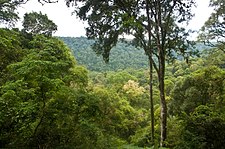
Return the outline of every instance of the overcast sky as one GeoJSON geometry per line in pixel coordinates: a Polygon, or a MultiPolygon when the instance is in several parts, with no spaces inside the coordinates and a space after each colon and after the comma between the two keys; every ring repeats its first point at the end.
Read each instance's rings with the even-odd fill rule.
{"type": "MultiPolygon", "coordinates": [[[[53,20],[53,22],[57,24],[58,28],[58,31],[53,35],[58,36],[65,36],[76,37],[85,36],[85,31],[84,26],[85,28],[85,23],[84,23],[78,19],[75,15],[71,15],[73,10],[73,8],[68,8],[65,3],[64,0],[59,0],[59,2],[54,4],[44,4],[42,7],[42,4],[38,3],[38,0],[30,0],[25,4],[23,5],[18,9],[20,18],[23,18],[24,13],[33,11],[37,12],[41,11],[43,14],[47,14],[49,19],[53,20]]],[[[212,8],[211,10],[208,6],[209,4],[209,0],[196,0],[198,1],[197,5],[199,5],[194,9],[195,15],[195,16],[188,26],[188,28],[196,30],[200,29],[209,16],[211,12],[212,8]]],[[[17,27],[21,27],[21,23],[18,23],[17,27]]]]}

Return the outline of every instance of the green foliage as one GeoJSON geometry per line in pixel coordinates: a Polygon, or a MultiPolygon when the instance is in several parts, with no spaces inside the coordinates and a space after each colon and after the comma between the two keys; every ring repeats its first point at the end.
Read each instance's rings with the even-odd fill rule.
{"type": "MultiPolygon", "coordinates": [[[[157,147],[160,140],[160,106],[158,85],[157,81],[153,81],[153,89],[155,124],[155,145],[151,141],[151,127],[149,105],[148,70],[131,68],[123,70],[100,72],[90,72],[88,78],[87,71],[84,67],[78,65],[74,58],[71,51],[58,39],[40,35],[33,36],[13,30],[1,29],[1,50],[3,54],[1,56],[2,70],[0,94],[0,139],[1,147],[14,147],[29,148],[37,146],[51,148],[88,148],[144,148],[153,146],[157,147]]],[[[224,110],[224,54],[220,51],[215,51],[206,51],[201,58],[194,58],[190,59],[189,63],[178,61],[172,64],[167,64],[165,87],[166,99],[169,103],[168,132],[168,137],[165,143],[168,148],[199,148],[209,146],[223,145],[224,119],[225,115],[224,110]]],[[[153,72],[153,78],[156,79],[156,72],[153,72]]],[[[85,39],[84,41],[91,42],[85,39]]]]}
{"type": "Polygon", "coordinates": [[[172,117],[169,117],[168,128],[168,147],[175,148],[188,148],[219,148],[223,145],[223,141],[219,138],[223,139],[224,123],[224,88],[224,76],[223,59],[224,53],[220,51],[216,50],[212,50],[208,51],[205,51],[203,56],[200,58],[191,59],[189,64],[187,66],[182,62],[176,62],[174,66],[169,66],[168,68],[172,73],[167,74],[171,76],[166,77],[171,80],[170,84],[174,84],[170,88],[167,94],[170,98],[169,103],[169,112],[172,117]],[[170,122],[171,118],[175,120],[170,122]]]}
{"type": "Polygon", "coordinates": [[[187,113],[193,112],[194,109],[200,105],[212,104],[212,103],[216,105],[221,103],[223,101],[224,97],[224,77],[225,75],[224,70],[218,68],[218,67],[213,66],[211,67],[206,68],[197,71],[190,76],[183,78],[178,79],[173,90],[172,96],[173,100],[171,102],[171,106],[170,108],[172,113],[182,113],[183,111],[187,113]]]}
{"type": "Polygon", "coordinates": [[[6,67],[10,64],[17,62],[22,60],[22,58],[26,52],[27,51],[23,48],[26,48],[24,44],[23,46],[24,39],[25,40],[23,36],[18,32],[12,30],[4,29],[0,29],[0,65],[0,84],[1,86],[3,82],[5,82],[7,75],[6,73],[7,71],[6,67]]]}
{"type": "Polygon", "coordinates": [[[91,45],[95,42],[92,40],[88,40],[87,38],[83,37],[76,38],[66,37],[60,37],[61,41],[62,40],[72,49],[75,56],[79,64],[84,65],[90,70],[93,71],[103,72],[106,71],[116,71],[122,69],[133,68],[138,69],[142,68],[146,69],[148,66],[147,58],[142,50],[136,48],[130,45],[123,43],[118,43],[117,46],[112,49],[111,54],[111,58],[107,64],[106,64],[100,56],[95,54],[95,53],[91,47],[91,45]],[[143,61],[144,58],[147,61],[143,61]]]}
{"type": "Polygon", "coordinates": [[[116,73],[112,72],[114,73],[108,73],[107,76],[107,80],[108,84],[115,86],[120,86],[120,87],[124,85],[124,84],[130,80],[137,80],[137,78],[130,74],[125,71],[120,71],[116,73]]]}
{"type": "Polygon", "coordinates": [[[19,4],[19,2],[18,1],[10,0],[0,0],[0,23],[2,23],[6,24],[10,26],[13,26],[19,18],[17,13],[15,12],[19,4]]]}
{"type": "Polygon", "coordinates": [[[201,148],[199,149],[206,148],[220,148],[224,146],[224,141],[225,121],[224,117],[213,108],[209,106],[206,106],[202,105],[198,107],[197,107],[186,121],[183,132],[182,137],[183,135],[183,142],[176,148],[201,148]]]}
{"type": "MultiPolygon", "coordinates": [[[[59,37],[59,39],[63,40],[66,45],[72,49],[73,53],[75,56],[78,63],[87,67],[89,69],[88,70],[100,72],[111,71],[117,71],[131,68],[133,73],[133,69],[142,69],[146,70],[148,67],[148,58],[145,54],[143,50],[130,45],[128,40],[128,43],[119,42],[111,51],[110,56],[111,58],[107,64],[106,64],[100,56],[95,54],[94,50],[91,46],[94,42],[94,40],[90,40],[84,37],[78,37],[74,38],[70,37],[59,37]]],[[[200,51],[204,51],[208,50],[209,47],[206,46],[200,43],[198,43],[194,46],[200,51]]],[[[179,55],[172,55],[177,59],[182,60],[179,55]]],[[[141,78],[141,76],[146,83],[146,78],[143,76],[139,75],[140,79],[141,78]]]]}
{"type": "Polygon", "coordinates": [[[76,66],[75,61],[68,48],[59,40],[52,38],[48,38],[41,36],[35,36],[32,41],[29,42],[31,48],[26,56],[20,62],[16,62],[7,66],[8,72],[11,76],[11,78],[6,78],[7,82],[1,86],[0,96],[1,118],[0,124],[2,133],[0,137],[1,143],[1,147],[17,147],[19,146],[24,147],[28,146],[33,147],[51,147],[64,145],[66,141],[69,144],[73,143],[73,133],[75,129],[73,122],[74,118],[73,114],[77,109],[76,98],[77,100],[77,93],[81,92],[87,84],[87,71],[83,68],[76,66]]]}
{"type": "MultiPolygon", "coordinates": [[[[80,1],[72,0],[67,2],[67,6],[71,5],[75,7],[75,13],[82,21],[87,21],[88,25],[86,32],[87,38],[96,39],[93,48],[97,54],[102,55],[105,62],[109,62],[109,57],[111,49],[116,45],[120,36],[125,34],[134,36],[133,44],[144,49],[145,53],[148,57],[148,61],[150,65],[150,75],[152,75],[152,68],[156,69],[158,78],[161,104],[161,139],[160,146],[164,147],[164,142],[166,139],[167,112],[167,108],[164,91],[165,66],[166,56],[171,57],[172,53],[177,51],[187,58],[190,54],[194,53],[193,50],[189,51],[187,49],[192,43],[186,39],[189,34],[185,29],[181,27],[176,23],[187,22],[191,19],[192,15],[191,9],[195,2],[194,0],[180,1],[169,0],[165,1],[146,1],[142,2],[138,1],[96,1],[88,0],[80,1]]],[[[152,91],[152,86],[149,82],[150,86],[151,93],[152,91]]],[[[151,76],[150,78],[150,82],[152,81],[151,76]]]]}
{"type": "MultiPolygon", "coordinates": [[[[48,22],[47,16],[36,13],[27,14],[27,29],[33,24],[37,30],[26,30],[27,33],[15,30],[0,29],[0,133],[0,148],[84,148],[104,149],[125,148],[158,148],[160,140],[160,114],[161,110],[157,78],[157,70],[153,72],[153,89],[155,125],[155,141],[151,143],[151,125],[149,107],[149,89],[148,85],[149,76],[147,68],[147,57],[145,52],[124,43],[120,42],[112,49],[112,58],[107,65],[100,58],[95,55],[91,46],[94,42],[83,37],[79,38],[61,38],[73,51],[67,48],[60,40],[50,37],[55,29],[53,22],[48,22]],[[76,64],[83,64],[90,70],[89,75],[85,67],[76,64]],[[46,23],[40,24],[36,22],[41,20],[46,23]],[[33,22],[29,22],[30,18],[34,18],[33,22]],[[74,60],[74,56],[78,59],[78,63],[74,60]]],[[[167,140],[163,143],[169,148],[220,148],[224,146],[225,122],[225,110],[224,105],[225,91],[224,52],[208,49],[202,51],[202,58],[192,57],[187,63],[178,60],[171,64],[166,64],[165,81],[165,92],[166,100],[169,104],[169,110],[167,130],[167,140]]],[[[117,12],[118,8],[102,6],[104,13],[85,15],[84,19],[91,19],[92,27],[100,24],[99,28],[89,28],[89,38],[96,34],[95,30],[104,31],[102,36],[95,36],[101,40],[97,54],[107,58],[111,45],[115,46],[116,36],[107,36],[112,34],[129,33],[139,31],[136,37],[142,37],[141,33],[146,33],[142,28],[141,23],[145,20],[145,16],[137,16],[133,17],[129,15],[136,8],[133,1],[115,1],[116,4],[125,10],[117,12]],[[108,26],[118,20],[121,16],[122,26],[120,31],[116,33],[117,26],[108,26]],[[102,20],[105,12],[110,18],[99,23],[98,19],[102,20]]],[[[182,47],[183,35],[179,40],[175,41],[178,32],[185,31],[175,26],[173,17],[168,19],[167,23],[171,25],[168,29],[169,36],[164,48],[172,49],[165,52],[165,58],[173,57],[180,58],[174,52],[173,47],[182,47]]],[[[0,22],[17,20],[13,14],[17,5],[6,5],[12,2],[5,0],[0,3],[0,15],[0,22]],[[8,21],[1,18],[2,12],[8,13],[8,21]]],[[[220,14],[219,18],[223,17],[222,1],[216,0],[211,2],[214,6],[219,6],[220,14]]],[[[162,10],[171,8],[169,1],[164,1],[162,10]]],[[[144,47],[140,43],[136,38],[136,46],[144,47]]],[[[90,6],[97,1],[88,1],[90,6]]],[[[176,10],[181,13],[187,10],[176,10]]],[[[84,6],[83,11],[89,11],[84,6]]],[[[181,48],[180,54],[185,51],[181,48]]],[[[110,4],[105,0],[104,4],[110,4]]],[[[157,66],[159,61],[155,61],[157,66]]],[[[96,11],[98,6],[95,6],[96,11]]]]}
{"type": "MultiPolygon", "coordinates": [[[[5,43],[1,45],[3,49],[16,50],[10,53],[15,54],[17,49],[25,50],[19,58],[14,60],[9,57],[5,57],[6,62],[4,68],[4,72],[5,76],[0,89],[0,125],[1,132],[0,139],[1,147],[16,147],[29,148],[33,147],[52,148],[70,148],[74,146],[77,148],[116,148],[130,142],[130,136],[135,135],[136,131],[148,125],[148,110],[144,108],[140,108],[139,103],[142,103],[142,94],[136,94],[135,90],[142,87],[130,88],[135,89],[132,93],[126,94],[123,90],[123,86],[130,80],[139,80],[134,75],[140,76],[140,73],[131,71],[110,72],[106,75],[103,74],[103,81],[92,80],[88,85],[87,70],[83,67],[77,65],[71,52],[62,42],[57,39],[41,35],[31,36],[14,31],[2,30],[5,43]],[[5,42],[15,38],[15,45],[10,42],[5,42]],[[90,84],[98,82],[99,86],[90,84]],[[130,103],[131,97],[135,104],[130,103]],[[10,33],[16,33],[13,37],[10,33]]],[[[148,101],[145,98],[144,102],[148,101]]]]}
{"type": "Polygon", "coordinates": [[[205,52],[205,56],[204,54],[202,58],[204,63],[203,65],[206,66],[210,66],[214,65],[222,69],[224,69],[225,67],[225,53],[223,51],[215,49],[214,51],[213,49],[207,52],[205,52]]]}
{"type": "MultiPolygon", "coordinates": [[[[153,149],[155,147],[150,148],[146,147],[142,148],[144,147],[140,147],[130,144],[128,145],[124,145],[120,148],[123,149],[153,149]]],[[[162,149],[162,148],[161,147],[161,149],[162,149]]]]}
{"type": "Polygon", "coordinates": [[[179,118],[174,116],[170,116],[168,119],[168,137],[166,143],[166,144],[168,148],[173,148],[178,146],[179,144],[180,146],[180,142],[183,141],[181,136],[182,136],[183,131],[185,128],[184,129],[184,124],[183,120],[179,119],[179,118]]]}
{"type": "Polygon", "coordinates": [[[35,12],[30,12],[32,13],[27,13],[24,15],[23,26],[23,31],[28,32],[26,33],[37,34],[43,34],[47,36],[52,36],[52,35],[56,30],[57,32],[57,25],[51,20],[49,20],[46,14],[44,16],[40,11],[39,13],[35,12]]]}
{"type": "Polygon", "coordinates": [[[224,52],[225,44],[224,40],[225,24],[225,5],[223,0],[210,0],[210,6],[214,8],[214,9],[210,16],[201,29],[201,31],[199,35],[199,40],[203,41],[209,44],[210,45],[215,46],[224,52]]]}

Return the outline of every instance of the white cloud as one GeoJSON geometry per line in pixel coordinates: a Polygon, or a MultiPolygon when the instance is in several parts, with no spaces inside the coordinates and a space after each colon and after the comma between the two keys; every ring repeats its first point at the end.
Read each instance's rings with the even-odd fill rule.
{"type": "Polygon", "coordinates": [[[189,27],[190,28],[198,30],[199,29],[203,26],[206,20],[207,20],[210,15],[212,11],[212,8],[208,7],[209,5],[209,0],[197,0],[197,7],[193,9],[194,13],[195,13],[195,17],[191,20],[189,27]]]}
{"type": "Polygon", "coordinates": [[[196,39],[198,34],[198,30],[203,26],[205,22],[209,17],[212,12],[213,9],[209,7],[209,1],[211,0],[196,0],[197,4],[197,7],[193,9],[193,11],[195,15],[187,27],[187,29],[191,29],[196,31],[191,37],[192,39],[196,39]]]}

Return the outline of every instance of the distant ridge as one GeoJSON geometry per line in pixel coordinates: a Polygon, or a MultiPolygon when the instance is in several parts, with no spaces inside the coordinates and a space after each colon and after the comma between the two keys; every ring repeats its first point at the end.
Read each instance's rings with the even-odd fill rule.
{"type": "MultiPolygon", "coordinates": [[[[115,71],[123,69],[131,68],[136,69],[147,69],[148,67],[148,60],[143,50],[135,48],[134,46],[129,45],[125,43],[118,43],[116,47],[114,47],[111,51],[109,62],[107,65],[100,54],[99,56],[91,49],[91,45],[95,42],[93,40],[89,40],[85,37],[59,37],[68,47],[72,49],[73,52],[78,63],[87,67],[89,70],[94,71],[102,72],[105,71],[115,71]]],[[[201,43],[200,43],[196,45],[197,48],[200,52],[206,49],[210,48],[201,43]]]]}

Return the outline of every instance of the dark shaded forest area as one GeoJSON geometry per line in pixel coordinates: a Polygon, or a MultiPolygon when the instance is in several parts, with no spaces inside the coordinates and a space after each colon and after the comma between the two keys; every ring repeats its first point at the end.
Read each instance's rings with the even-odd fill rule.
{"type": "MultiPolygon", "coordinates": [[[[179,149],[223,149],[225,145],[225,63],[224,40],[221,40],[224,32],[224,4],[222,0],[211,0],[211,6],[217,6],[214,12],[199,33],[199,41],[189,43],[193,46],[184,46],[180,39],[175,41],[175,35],[171,34],[167,35],[165,45],[154,45],[155,40],[146,40],[148,46],[141,45],[140,40],[118,40],[117,44],[108,50],[104,44],[112,42],[106,42],[99,37],[98,40],[82,37],[77,38],[67,37],[53,37],[57,27],[45,14],[34,12],[26,13],[23,20],[23,28],[19,29],[11,27],[19,18],[15,12],[20,2],[8,0],[0,0],[0,23],[10,25],[10,27],[0,28],[0,148],[75,149],[116,149],[166,148],[179,149]],[[166,115],[163,111],[162,97],[165,97],[166,109],[166,115]],[[164,59],[160,59],[160,53],[166,50],[164,59]],[[164,115],[167,123],[161,123],[164,115]],[[166,124],[165,131],[161,124],[166,124]],[[161,68],[165,64],[165,71],[161,68]],[[175,48],[181,50],[176,52],[175,48]],[[186,52],[181,49],[185,48],[186,52]]],[[[133,19],[128,14],[125,18],[123,29],[128,26],[133,29],[138,26],[139,20],[134,20],[137,24],[133,24],[125,19],[133,19]]],[[[167,32],[175,32],[172,28],[167,32]]],[[[115,5],[121,6],[115,0],[115,5]]],[[[137,31],[142,31],[140,25],[137,31]]],[[[150,2],[154,4],[159,1],[150,2]]]]}

